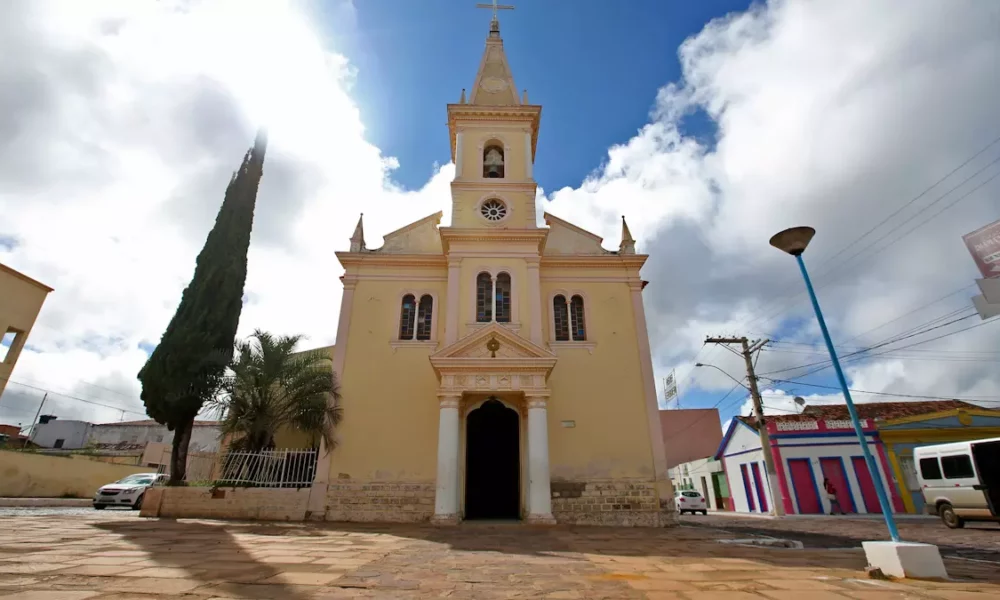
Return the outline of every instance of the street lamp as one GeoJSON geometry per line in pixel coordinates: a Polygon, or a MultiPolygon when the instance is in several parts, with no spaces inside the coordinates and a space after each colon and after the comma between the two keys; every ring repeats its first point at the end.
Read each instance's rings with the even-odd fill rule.
{"type": "Polygon", "coordinates": [[[805,282],[808,293],[845,399],[849,414],[863,452],[864,457],[869,469],[885,520],[891,537],[894,542],[900,541],[891,506],[888,500],[875,462],[868,448],[867,441],[838,358],[802,257],[802,254],[815,234],[813,227],[795,227],[779,232],[770,239],[771,245],[795,257],[805,282]]]}
{"type": "Polygon", "coordinates": [[[769,244],[795,257],[803,278],[819,325],[846,403],[847,408],[873,482],[892,542],[863,542],[869,563],[880,568],[888,574],[898,576],[947,576],[937,548],[931,545],[901,543],[891,507],[875,462],[868,448],[868,444],[839,361],[802,256],[816,232],[813,227],[803,226],[784,230],[771,237],[769,244]],[[906,546],[921,556],[918,560],[914,554],[900,552],[900,546],[906,546]]]}
{"type": "Polygon", "coordinates": [[[740,381],[735,378],[727,373],[727,372],[716,366],[711,364],[697,363],[693,366],[698,367],[708,367],[713,368],[719,371],[738,384],[748,390],[750,389],[740,381]]]}

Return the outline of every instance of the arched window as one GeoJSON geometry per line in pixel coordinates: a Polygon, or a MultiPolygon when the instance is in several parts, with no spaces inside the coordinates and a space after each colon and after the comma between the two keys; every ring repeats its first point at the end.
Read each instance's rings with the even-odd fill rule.
{"type": "Polygon", "coordinates": [[[491,322],[493,313],[492,298],[493,287],[491,275],[486,272],[482,272],[477,276],[476,285],[476,322],[491,322]]]}
{"type": "Polygon", "coordinates": [[[503,147],[499,145],[491,144],[484,147],[483,160],[483,178],[504,178],[505,174],[505,164],[503,147]]]}
{"type": "Polygon", "coordinates": [[[416,313],[416,301],[414,295],[408,294],[403,297],[401,305],[399,332],[399,340],[409,340],[413,339],[416,313]]]}
{"type": "Polygon", "coordinates": [[[495,293],[496,319],[497,322],[511,322],[511,279],[509,273],[500,273],[496,279],[495,293]]]}
{"type": "Polygon", "coordinates": [[[553,308],[555,335],[556,341],[569,341],[570,337],[569,332],[569,328],[568,307],[566,302],[566,298],[562,295],[556,295],[553,299],[553,308]]]}
{"type": "Polygon", "coordinates": [[[417,340],[431,340],[433,298],[429,295],[425,295],[420,298],[417,313],[416,336],[417,340]]]}
{"type": "Polygon", "coordinates": [[[571,329],[573,341],[586,341],[586,330],[584,314],[584,303],[583,298],[579,295],[574,295],[571,300],[570,305],[571,329]]]}

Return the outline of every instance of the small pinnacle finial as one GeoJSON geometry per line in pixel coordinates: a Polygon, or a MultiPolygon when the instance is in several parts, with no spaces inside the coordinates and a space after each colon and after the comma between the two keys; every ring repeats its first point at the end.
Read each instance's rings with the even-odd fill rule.
{"type": "Polygon", "coordinates": [[[466,91],[464,87],[461,92],[460,100],[459,104],[465,104],[466,102],[466,91]]]}
{"type": "Polygon", "coordinates": [[[363,223],[363,212],[360,217],[354,232],[350,240],[350,252],[361,252],[366,250],[366,246],[364,238],[363,223]]]}
{"type": "Polygon", "coordinates": [[[526,89],[524,89],[522,95],[522,104],[528,104],[528,93],[526,89]]]}
{"type": "Polygon", "coordinates": [[[625,215],[622,215],[622,238],[619,249],[619,254],[635,254],[635,241],[632,236],[625,219],[625,215]]]}

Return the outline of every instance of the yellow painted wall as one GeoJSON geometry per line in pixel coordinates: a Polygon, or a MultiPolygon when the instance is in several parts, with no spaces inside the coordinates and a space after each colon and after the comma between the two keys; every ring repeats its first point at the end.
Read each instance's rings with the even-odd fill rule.
{"type": "Polygon", "coordinates": [[[26,452],[0,451],[0,496],[13,497],[62,497],[68,495],[84,498],[93,496],[99,487],[119,480],[131,474],[150,472],[148,467],[117,465],[95,461],[79,455],[65,456],[52,456],[26,452]]]}
{"type": "Polygon", "coordinates": [[[332,481],[346,475],[353,479],[393,481],[433,480],[435,476],[438,415],[437,380],[427,358],[436,349],[433,344],[415,343],[394,348],[390,343],[398,338],[400,299],[404,290],[418,287],[435,291],[440,299],[437,334],[439,340],[443,340],[446,282],[418,282],[361,280],[355,289],[342,383],[344,418],[338,434],[338,446],[332,454],[330,477],[332,481]]]}
{"type": "Polygon", "coordinates": [[[459,304],[460,308],[459,324],[462,338],[473,331],[467,325],[476,322],[476,308],[475,304],[476,288],[476,280],[480,272],[502,269],[510,274],[512,279],[512,322],[521,323],[520,335],[527,338],[530,324],[530,310],[528,304],[527,266],[524,258],[510,258],[464,258],[461,263],[460,294],[459,304]]]}
{"type": "Polygon", "coordinates": [[[0,265],[0,338],[9,330],[13,329],[24,332],[23,338],[8,348],[0,348],[0,384],[0,396],[2,396],[6,384],[12,373],[21,349],[35,322],[49,290],[40,284],[23,276],[4,265],[0,265]]]}
{"type": "Polygon", "coordinates": [[[493,123],[485,126],[473,124],[458,127],[463,134],[461,171],[457,176],[452,188],[453,201],[452,226],[462,228],[489,227],[528,228],[536,226],[535,203],[535,190],[532,179],[527,178],[526,130],[502,128],[493,123]],[[489,179],[482,176],[484,146],[492,141],[503,141],[505,148],[505,176],[501,179],[489,179]],[[477,204],[485,197],[498,197],[508,205],[509,215],[503,222],[496,224],[487,223],[476,211],[477,204]],[[510,183],[521,183],[521,189],[515,190],[503,185],[510,183]]]}
{"type": "Polygon", "coordinates": [[[480,124],[472,123],[465,125],[460,125],[458,131],[463,133],[462,150],[463,172],[458,176],[464,179],[490,181],[482,178],[483,151],[480,146],[484,147],[491,140],[501,141],[505,147],[504,163],[505,177],[494,181],[523,181],[526,177],[525,137],[528,130],[526,126],[522,129],[505,127],[494,122],[489,124],[480,124]]]}
{"type": "MultiPolygon", "coordinates": [[[[549,340],[552,306],[548,298],[558,289],[581,291],[589,305],[586,324],[588,342],[594,343],[593,354],[587,348],[553,344],[558,360],[549,380],[552,393],[548,406],[550,455],[550,465],[554,479],[590,479],[626,477],[653,478],[652,451],[630,289],[626,283],[555,283],[543,281],[543,313],[546,324],[544,331],[545,339],[549,340]],[[564,428],[560,423],[565,420],[575,421],[575,428],[564,428]]],[[[568,276],[573,271],[565,270],[557,274],[568,276]]],[[[543,269],[542,276],[554,274],[543,269]]]]}

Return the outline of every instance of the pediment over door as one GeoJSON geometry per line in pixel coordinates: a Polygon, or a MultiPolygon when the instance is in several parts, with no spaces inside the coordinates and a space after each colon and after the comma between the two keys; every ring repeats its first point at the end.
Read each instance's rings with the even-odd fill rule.
{"type": "Polygon", "coordinates": [[[429,359],[441,382],[443,391],[530,391],[539,392],[545,389],[547,377],[556,363],[557,358],[555,354],[517,335],[495,322],[433,353],[429,359]]]}

